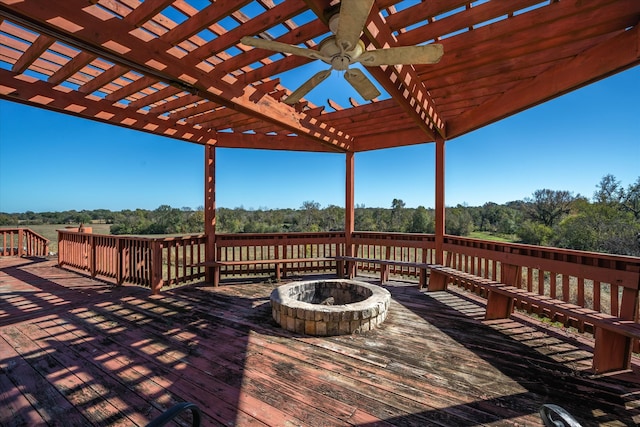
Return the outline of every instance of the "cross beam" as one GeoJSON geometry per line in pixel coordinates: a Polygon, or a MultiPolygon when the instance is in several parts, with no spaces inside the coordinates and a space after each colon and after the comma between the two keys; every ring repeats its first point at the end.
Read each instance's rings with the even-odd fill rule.
{"type": "MultiPolygon", "coordinates": [[[[439,136],[445,139],[445,124],[438,113],[434,102],[429,92],[417,75],[416,71],[412,65],[367,67],[369,72],[414,120],[419,127],[432,137],[439,136]]],[[[398,42],[383,17],[374,7],[364,31],[366,38],[377,48],[386,48],[398,46],[398,42]]]]}
{"type": "Polygon", "coordinates": [[[196,67],[185,70],[183,66],[184,58],[179,58],[171,54],[172,45],[158,38],[148,42],[133,35],[138,28],[127,21],[113,18],[109,20],[108,32],[99,30],[107,28],[102,20],[87,10],[86,0],[66,0],[58,4],[55,13],[42,2],[34,0],[26,0],[9,6],[0,4],[0,14],[19,24],[69,44],[77,48],[166,83],[173,85],[229,108],[274,124],[297,134],[304,135],[340,151],[351,150],[352,138],[339,130],[327,125],[267,96],[262,97],[257,101],[252,100],[256,89],[251,87],[241,88],[236,85],[232,85],[196,67]],[[76,24],[72,31],[50,24],[52,20],[76,24]]]}

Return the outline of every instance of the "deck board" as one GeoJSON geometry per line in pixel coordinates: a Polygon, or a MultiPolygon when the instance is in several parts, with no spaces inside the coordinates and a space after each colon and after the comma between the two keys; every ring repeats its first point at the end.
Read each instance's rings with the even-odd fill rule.
{"type": "Polygon", "coordinates": [[[412,426],[542,425],[536,412],[542,403],[557,403],[573,413],[584,425],[625,426],[640,423],[640,376],[634,360],[634,372],[596,377],[590,375],[591,340],[516,315],[513,319],[485,322],[483,301],[460,290],[426,293],[412,283],[391,281],[387,286],[393,298],[387,321],[376,331],[337,337],[309,337],[282,330],[271,319],[268,295],[275,285],[266,283],[230,284],[216,288],[201,284],[170,290],[159,296],[151,296],[148,290],[135,287],[116,287],[54,267],[54,261],[1,260],[0,270],[0,425],[69,425],[124,426],[143,425],[179,401],[193,401],[202,409],[204,425],[412,426]]]}

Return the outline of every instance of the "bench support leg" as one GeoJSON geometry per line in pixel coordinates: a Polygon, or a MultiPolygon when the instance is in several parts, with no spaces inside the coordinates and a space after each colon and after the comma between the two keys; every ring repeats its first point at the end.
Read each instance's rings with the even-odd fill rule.
{"type": "Polygon", "coordinates": [[[354,261],[348,261],[347,264],[347,275],[349,279],[353,279],[356,275],[357,268],[356,264],[358,264],[354,261]]]}
{"type": "Polygon", "coordinates": [[[439,291],[446,290],[447,286],[448,276],[434,270],[431,270],[428,286],[428,291],[439,291]]]}
{"type": "Polygon", "coordinates": [[[419,276],[419,289],[423,289],[427,287],[427,270],[425,269],[420,269],[419,276]]]}
{"type": "MultiPolygon", "coordinates": [[[[279,282],[280,282],[282,277],[282,273],[281,270],[282,266],[280,263],[276,263],[275,265],[276,281],[279,282]]],[[[284,268],[284,273],[286,277],[286,265],[284,268]]]]}
{"type": "Polygon", "coordinates": [[[337,260],[336,263],[336,276],[339,278],[344,278],[345,276],[345,265],[344,261],[340,260],[337,260]]]}
{"type": "Polygon", "coordinates": [[[390,266],[387,264],[381,264],[380,267],[380,284],[383,284],[388,281],[389,277],[389,270],[390,266]]]}
{"type": "Polygon", "coordinates": [[[626,370],[630,369],[632,339],[623,335],[601,328],[596,327],[595,334],[595,342],[593,364],[593,369],[595,373],[602,373],[606,372],[626,370]]]}
{"type": "Polygon", "coordinates": [[[495,292],[489,291],[487,301],[487,305],[485,317],[485,320],[504,319],[509,318],[509,317],[513,311],[514,305],[514,298],[495,292]]]}
{"type": "Polygon", "coordinates": [[[220,267],[219,265],[215,265],[213,268],[213,283],[214,287],[215,287],[219,286],[220,278],[220,267]]]}

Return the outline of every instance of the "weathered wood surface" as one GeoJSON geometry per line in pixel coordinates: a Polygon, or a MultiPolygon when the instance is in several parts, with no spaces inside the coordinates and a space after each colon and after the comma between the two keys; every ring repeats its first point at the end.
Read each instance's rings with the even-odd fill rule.
{"type": "Polygon", "coordinates": [[[469,294],[451,291],[426,294],[414,284],[390,281],[386,286],[394,295],[389,317],[380,329],[364,334],[327,338],[294,335],[277,327],[270,317],[269,294],[274,285],[257,283],[221,286],[189,286],[151,297],[146,289],[127,287],[116,288],[54,267],[52,261],[35,263],[18,259],[0,260],[0,425],[76,425],[125,426],[142,425],[177,402],[186,400],[198,404],[204,413],[204,425],[342,425],[418,425],[461,426],[484,425],[542,425],[536,412],[542,403],[557,403],[573,413],[583,425],[636,425],[640,420],[640,376],[638,372],[595,378],[589,375],[592,346],[586,338],[573,339],[566,330],[549,330],[516,314],[515,319],[484,322],[484,305],[469,294]]]}

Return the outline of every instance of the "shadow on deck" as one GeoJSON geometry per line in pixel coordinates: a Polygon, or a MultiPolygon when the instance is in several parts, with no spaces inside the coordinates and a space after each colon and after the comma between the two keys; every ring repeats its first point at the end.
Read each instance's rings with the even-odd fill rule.
{"type": "Polygon", "coordinates": [[[536,412],[543,403],[556,403],[571,411],[583,425],[636,425],[640,420],[640,376],[637,371],[595,378],[589,374],[591,355],[590,341],[515,315],[513,320],[483,322],[483,302],[466,293],[451,291],[426,294],[404,281],[387,284],[394,298],[388,319],[377,331],[340,337],[323,338],[295,335],[281,329],[272,321],[268,295],[275,285],[260,283],[234,284],[215,288],[202,284],[175,289],[153,298],[145,288],[116,287],[57,268],[53,261],[38,262],[21,259],[1,259],[0,264],[0,425],[80,425],[121,426],[143,425],[179,401],[193,401],[203,410],[203,425],[310,425],[407,426],[542,425],[536,412]]]}

